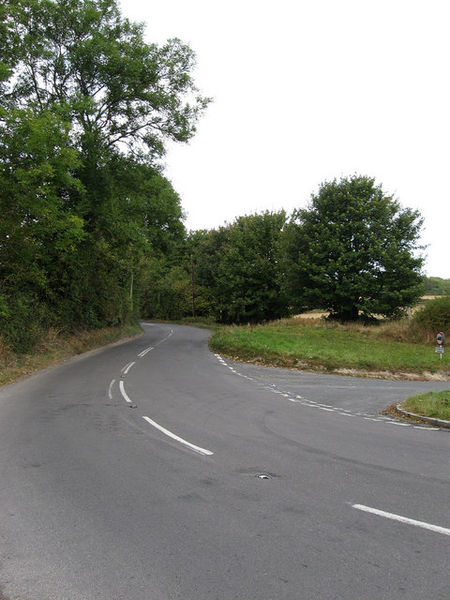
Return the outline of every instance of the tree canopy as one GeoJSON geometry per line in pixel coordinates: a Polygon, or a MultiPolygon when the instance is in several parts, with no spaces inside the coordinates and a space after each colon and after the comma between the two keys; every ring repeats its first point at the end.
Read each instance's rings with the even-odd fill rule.
{"type": "Polygon", "coordinates": [[[139,279],[145,261],[164,252],[185,235],[180,199],[162,172],[160,161],[168,141],[186,142],[194,135],[197,121],[209,101],[198,93],[192,76],[195,60],[192,50],[176,38],[160,46],[145,42],[143,25],[123,19],[116,0],[8,0],[0,5],[0,174],[2,222],[0,226],[0,326],[4,335],[15,347],[25,349],[32,343],[31,331],[50,326],[96,326],[118,324],[129,318],[134,310],[133,296],[139,288],[139,279]]]}
{"type": "Polygon", "coordinates": [[[330,311],[332,316],[342,320],[355,320],[360,315],[369,318],[379,314],[391,317],[398,315],[402,307],[412,306],[423,292],[421,268],[424,259],[416,254],[422,221],[418,211],[401,208],[399,202],[384,193],[381,186],[376,185],[373,178],[360,175],[325,183],[320,188],[318,194],[313,195],[309,207],[295,211],[286,229],[284,244],[284,266],[286,287],[297,308],[322,308],[330,311]]]}

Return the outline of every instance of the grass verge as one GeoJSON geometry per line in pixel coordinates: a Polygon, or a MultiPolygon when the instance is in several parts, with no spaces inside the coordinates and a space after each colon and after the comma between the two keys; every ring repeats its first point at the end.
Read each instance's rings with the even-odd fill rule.
{"type": "Polygon", "coordinates": [[[434,347],[420,342],[407,342],[408,336],[399,324],[392,324],[391,328],[384,326],[341,325],[320,320],[314,321],[301,321],[293,319],[287,319],[279,322],[255,326],[233,326],[220,329],[211,337],[210,346],[213,350],[241,360],[276,366],[349,373],[363,375],[388,373],[392,376],[407,378],[407,373],[423,379],[431,378],[450,379],[450,361],[447,353],[441,361],[434,351],[434,347]]]}
{"type": "Polygon", "coordinates": [[[401,406],[404,410],[420,415],[450,421],[450,389],[438,392],[431,392],[411,397],[406,400],[401,406]]]}
{"type": "Polygon", "coordinates": [[[49,331],[32,354],[16,354],[10,351],[0,342],[0,385],[11,383],[22,377],[37,371],[60,363],[66,359],[84,352],[112,343],[121,339],[138,335],[142,330],[138,324],[133,324],[121,327],[113,327],[79,332],[68,335],[53,330],[49,331]]]}

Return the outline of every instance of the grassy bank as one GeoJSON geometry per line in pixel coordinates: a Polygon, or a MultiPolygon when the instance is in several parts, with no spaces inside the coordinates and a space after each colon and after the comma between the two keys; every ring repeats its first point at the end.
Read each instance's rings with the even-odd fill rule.
{"type": "Polygon", "coordinates": [[[61,362],[68,358],[122,339],[138,335],[141,331],[141,327],[137,324],[122,327],[106,328],[88,331],[81,331],[70,335],[50,330],[47,335],[35,349],[32,354],[16,354],[8,350],[2,343],[0,338],[0,386],[15,381],[21,377],[61,362]]]}
{"type": "Polygon", "coordinates": [[[449,378],[450,374],[448,353],[440,360],[434,349],[434,345],[415,340],[406,322],[385,324],[380,326],[342,325],[321,320],[307,321],[290,319],[264,325],[223,328],[214,334],[210,341],[212,350],[243,360],[288,367],[334,371],[355,370],[361,372],[381,372],[388,371],[399,376],[404,372],[426,377],[433,373],[443,378],[449,378]]]}
{"type": "Polygon", "coordinates": [[[432,392],[411,397],[402,404],[402,408],[405,410],[416,414],[450,421],[450,389],[438,392],[432,392]]]}

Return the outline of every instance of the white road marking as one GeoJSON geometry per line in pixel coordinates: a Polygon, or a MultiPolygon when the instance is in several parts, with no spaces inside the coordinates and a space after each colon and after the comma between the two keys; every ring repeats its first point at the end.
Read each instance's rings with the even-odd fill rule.
{"type": "Polygon", "coordinates": [[[358,510],[366,512],[390,519],[395,520],[407,524],[422,528],[445,535],[450,536],[450,529],[435,525],[425,522],[412,519],[402,516],[380,510],[363,505],[357,504],[353,504],[352,507],[358,510]]]}
{"type": "Polygon", "coordinates": [[[195,445],[187,441],[168,430],[157,423],[148,417],[146,416],[141,417],[154,427],[169,437],[190,448],[196,452],[205,455],[209,456],[213,455],[213,452],[195,445]]]}
{"type": "Polygon", "coordinates": [[[124,368],[123,373],[125,375],[127,375],[131,368],[136,364],[135,362],[131,362],[124,368]]]}
{"type": "Polygon", "coordinates": [[[123,397],[127,403],[132,404],[132,401],[128,396],[125,390],[123,381],[121,380],[119,383],[120,390],[123,397]]]}
{"type": "Polygon", "coordinates": [[[171,329],[168,335],[164,338],[155,344],[155,347],[158,346],[166,341],[173,335],[174,331],[175,330],[171,329]]]}
{"type": "MultiPolygon", "coordinates": [[[[268,384],[263,386],[263,389],[270,391],[275,394],[281,395],[290,401],[299,403],[305,406],[331,412],[335,412],[341,416],[354,417],[361,417],[365,420],[369,420],[375,422],[382,422],[399,426],[420,429],[425,429],[429,431],[436,431],[441,429],[439,427],[415,426],[408,423],[403,423],[382,415],[375,417],[367,413],[357,412],[353,412],[349,409],[340,408],[310,400],[299,395],[296,395],[297,400],[291,397],[291,394],[277,389],[276,384],[268,384]]],[[[230,371],[239,376],[257,382],[257,379],[243,374],[233,368],[233,366],[227,364],[219,354],[214,354],[221,364],[229,368],[230,371]]],[[[339,386],[343,389],[347,389],[343,386],[339,386]]]]}
{"type": "Polygon", "coordinates": [[[138,357],[142,358],[143,357],[149,352],[155,348],[152,347],[148,347],[148,348],[144,350],[140,353],[139,352],[138,357]]]}
{"type": "Polygon", "coordinates": [[[116,380],[114,378],[110,383],[108,393],[109,399],[112,400],[113,398],[112,393],[112,389],[114,385],[116,380]]]}

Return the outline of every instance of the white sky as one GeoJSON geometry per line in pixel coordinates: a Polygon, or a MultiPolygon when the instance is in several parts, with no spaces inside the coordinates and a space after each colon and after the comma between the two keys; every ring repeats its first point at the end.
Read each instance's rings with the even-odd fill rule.
{"type": "Polygon", "coordinates": [[[403,206],[419,209],[425,220],[423,243],[428,244],[426,274],[450,278],[449,227],[450,210],[448,177],[450,133],[449,31],[450,3],[446,0],[258,0],[120,0],[123,14],[134,21],[146,21],[148,41],[160,43],[177,36],[190,45],[197,55],[196,83],[204,95],[215,98],[200,122],[196,136],[189,144],[171,146],[166,158],[166,174],[181,197],[189,229],[217,227],[241,215],[256,212],[304,207],[323,181],[356,174],[373,176],[386,192],[398,198],[403,206]]]}

